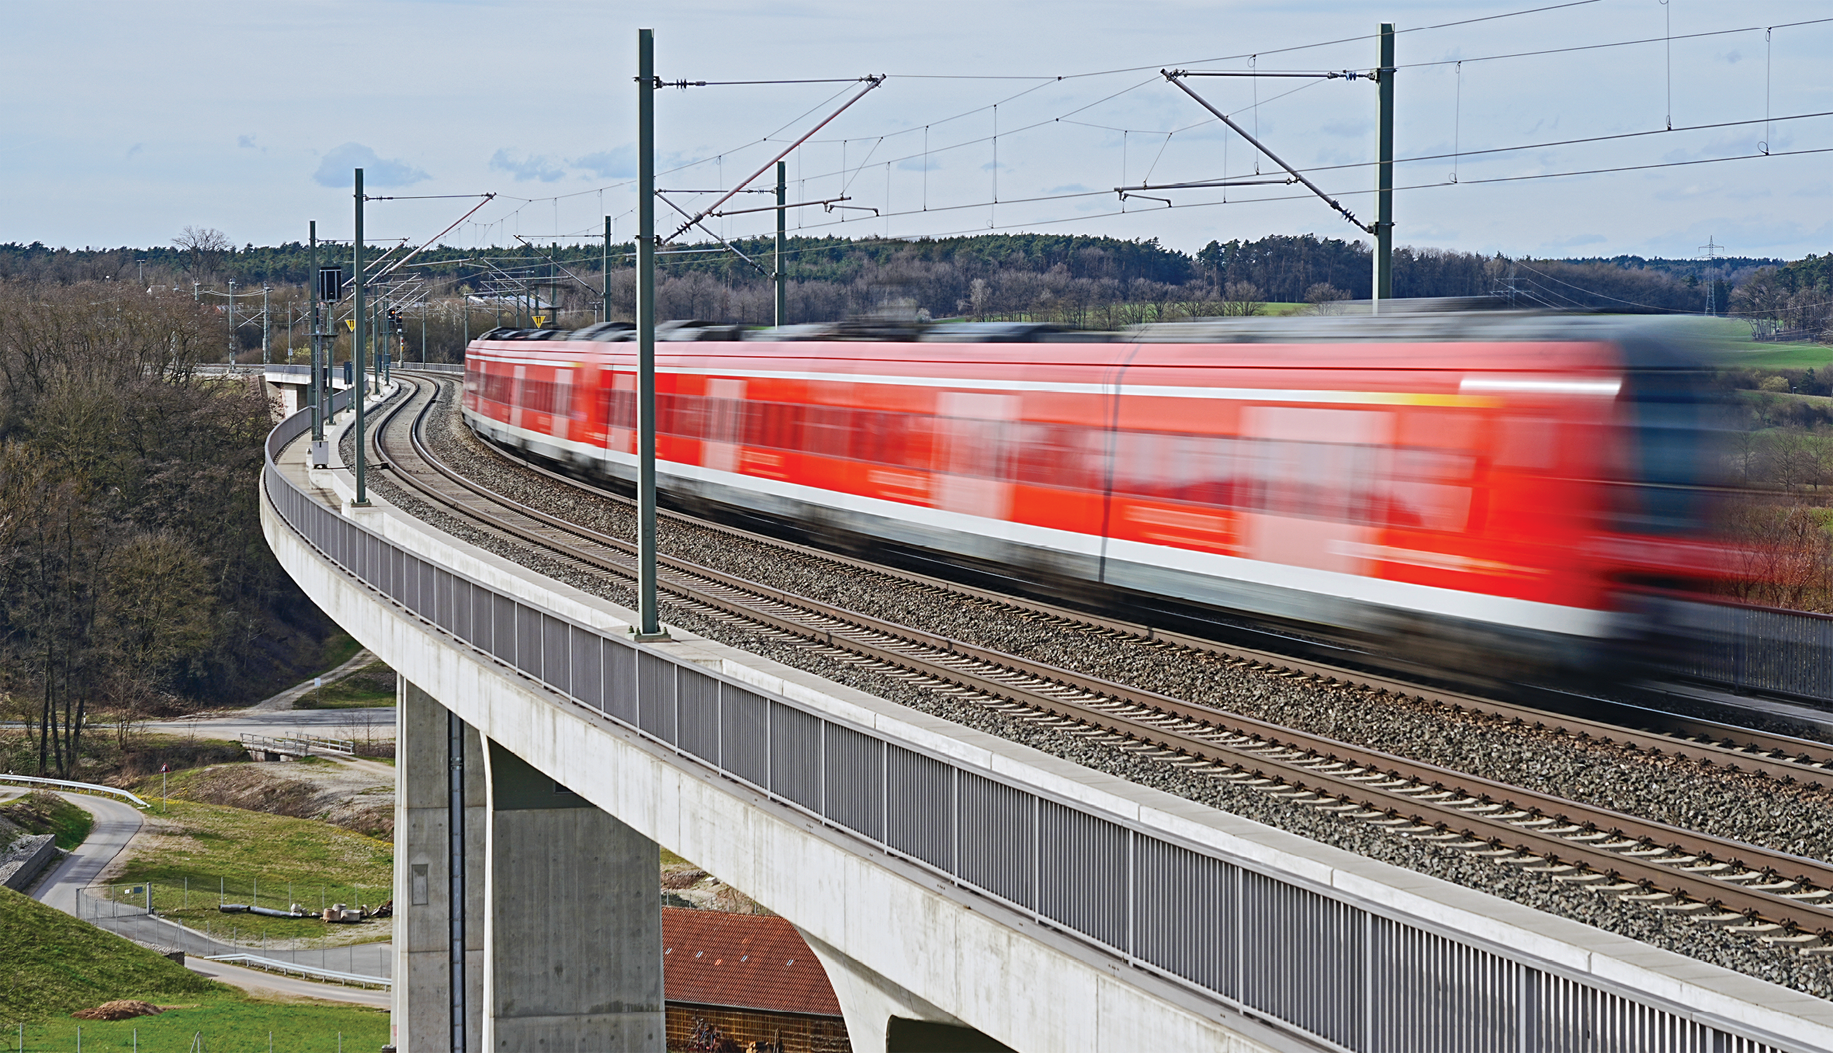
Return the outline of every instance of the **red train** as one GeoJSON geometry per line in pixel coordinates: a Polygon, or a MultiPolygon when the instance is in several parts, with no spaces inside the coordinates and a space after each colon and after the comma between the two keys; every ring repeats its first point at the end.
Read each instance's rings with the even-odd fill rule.
{"type": "MultiPolygon", "coordinates": [[[[1446,667],[1570,666],[1631,631],[1638,594],[1692,589],[1714,573],[1701,483],[1712,468],[1701,373],[1681,352],[1672,327],[1582,318],[1425,314],[1375,318],[1253,319],[1154,326],[1125,334],[1050,333],[1023,326],[934,326],[913,341],[742,339],[736,330],[674,328],[657,347],[658,480],[666,501],[760,517],[801,532],[997,572],[1085,604],[1117,598],[1225,610],[1399,649],[1446,667]]],[[[591,477],[625,483],[634,477],[636,344],[603,326],[573,334],[494,331],[469,347],[463,413],[479,435],[591,477]]]]}

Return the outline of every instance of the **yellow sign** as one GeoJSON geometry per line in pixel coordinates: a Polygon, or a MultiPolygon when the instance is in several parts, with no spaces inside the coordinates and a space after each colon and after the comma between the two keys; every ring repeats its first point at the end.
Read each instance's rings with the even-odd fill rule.
{"type": "Polygon", "coordinates": [[[537,315],[532,317],[536,327],[538,328],[544,325],[547,316],[541,316],[537,315]]]}
{"type": "Polygon", "coordinates": [[[347,328],[353,332],[356,326],[356,320],[353,318],[345,320],[347,328]]]}

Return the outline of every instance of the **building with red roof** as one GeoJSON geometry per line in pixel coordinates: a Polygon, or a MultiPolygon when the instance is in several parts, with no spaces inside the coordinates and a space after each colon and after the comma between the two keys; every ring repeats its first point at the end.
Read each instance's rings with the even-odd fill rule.
{"type": "Polygon", "coordinates": [[[783,1053],[850,1053],[840,1006],[823,968],[794,927],[780,917],[664,907],[663,912],[663,953],[668,1049],[688,1050],[698,1022],[714,1026],[741,1051],[751,1042],[780,1042],[783,1053]]]}

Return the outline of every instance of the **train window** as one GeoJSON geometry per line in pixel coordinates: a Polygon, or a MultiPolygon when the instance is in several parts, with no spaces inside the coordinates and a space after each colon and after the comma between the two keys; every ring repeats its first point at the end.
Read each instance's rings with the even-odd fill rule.
{"type": "Polygon", "coordinates": [[[484,398],[507,406],[514,402],[513,392],[514,381],[512,375],[501,373],[496,374],[486,374],[484,384],[484,398]]]}
{"type": "Polygon", "coordinates": [[[832,457],[844,457],[848,455],[848,438],[851,427],[853,411],[846,407],[815,405],[807,407],[804,420],[802,449],[814,454],[832,457]]]}
{"type": "Polygon", "coordinates": [[[904,463],[910,430],[909,418],[907,414],[873,411],[856,411],[853,415],[849,446],[853,459],[880,464],[899,465],[904,463]]]}
{"type": "Polygon", "coordinates": [[[611,388],[605,391],[605,418],[611,428],[634,429],[636,425],[636,403],[637,393],[632,390],[611,388]]]}
{"type": "Polygon", "coordinates": [[[745,435],[745,422],[747,406],[743,400],[735,398],[709,398],[705,400],[708,429],[706,436],[708,441],[727,443],[738,443],[745,435]]]}
{"type": "Polygon", "coordinates": [[[1393,452],[1392,476],[1388,484],[1388,520],[1392,525],[1451,531],[1464,529],[1468,516],[1471,494],[1469,483],[1474,467],[1474,458],[1467,454],[1443,450],[1401,448],[1393,452]]]}
{"type": "Polygon", "coordinates": [[[1248,439],[1238,441],[1232,504],[1245,510],[1263,511],[1273,514],[1367,524],[1379,518],[1382,447],[1357,444],[1248,439]]]}
{"type": "Polygon", "coordinates": [[[1012,455],[1012,479],[1025,485],[1097,491],[1104,488],[1107,435],[1102,430],[1078,425],[1038,422],[1019,422],[1011,425],[1017,436],[1012,455]]]}
{"type": "Polygon", "coordinates": [[[553,413],[553,383],[532,379],[524,379],[523,405],[526,410],[542,413],[553,413]]]}
{"type": "Polygon", "coordinates": [[[1003,479],[1009,476],[1009,445],[1006,440],[1006,421],[955,417],[940,417],[937,422],[946,444],[940,467],[949,474],[970,477],[1003,479]]]}

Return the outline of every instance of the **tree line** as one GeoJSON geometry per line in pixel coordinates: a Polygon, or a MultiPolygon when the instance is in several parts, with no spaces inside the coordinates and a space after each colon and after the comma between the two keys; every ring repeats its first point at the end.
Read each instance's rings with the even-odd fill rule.
{"type": "MultiPolygon", "coordinates": [[[[1315,303],[1372,296],[1370,247],[1365,242],[1305,235],[1211,242],[1192,255],[1146,240],[1043,234],[990,234],[962,237],[908,240],[790,237],[785,262],[791,322],[831,321],[896,303],[936,318],[1032,315],[1073,325],[1121,324],[1163,316],[1242,313],[1227,306],[1262,302],[1315,303]]],[[[1669,260],[1634,257],[1540,260],[1401,246],[1394,255],[1396,297],[1497,297],[1518,306],[1637,312],[1768,311],[1789,306],[1786,297],[1737,295],[1760,274],[1791,295],[1825,282],[1824,266],[1756,259],[1669,260]]],[[[248,305],[266,284],[301,302],[310,267],[308,247],[300,242],[238,248],[218,230],[188,226],[169,246],[76,250],[15,243],[0,245],[0,277],[50,282],[143,280],[183,291],[196,286],[221,293],[233,279],[248,305]]],[[[590,314],[602,300],[608,261],[614,312],[628,313],[633,244],[605,246],[589,242],[472,249],[441,245],[418,254],[413,272],[436,299],[467,297],[493,314],[532,300],[570,315],[590,314]]],[[[729,252],[709,243],[661,256],[657,300],[663,316],[766,325],[773,319],[771,239],[735,239],[729,252]]],[[[320,245],[321,264],[342,262],[348,247],[320,245]]],[[[239,336],[245,349],[259,337],[244,326],[239,336]]]]}

